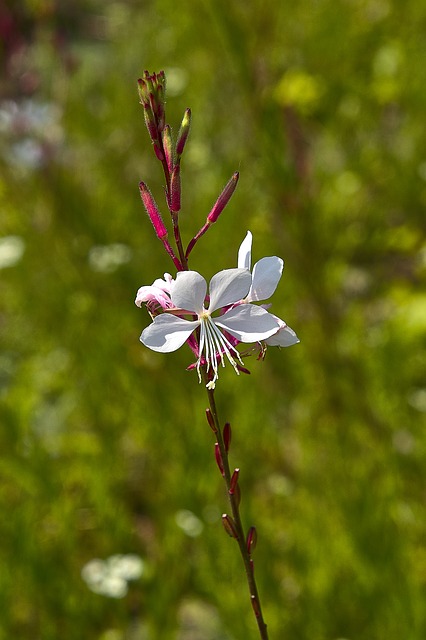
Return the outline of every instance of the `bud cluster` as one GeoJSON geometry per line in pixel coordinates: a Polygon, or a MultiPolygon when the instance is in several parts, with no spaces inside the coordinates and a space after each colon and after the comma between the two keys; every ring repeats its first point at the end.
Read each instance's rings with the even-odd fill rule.
{"type": "Polygon", "coordinates": [[[178,216],[181,209],[181,159],[189,135],[191,123],[191,112],[189,108],[185,110],[177,136],[174,143],[171,127],[166,121],[165,107],[166,79],[164,71],[151,74],[145,70],[143,76],[138,81],[138,89],[141,105],[143,106],[145,123],[157,158],[162,164],[166,182],[165,187],[166,203],[171,216],[177,252],[173,250],[167,239],[167,230],[160,213],[159,209],[145,183],[141,182],[139,186],[142,200],[157,236],[161,241],[179,271],[187,269],[187,261],[192,250],[199,239],[219,217],[233,194],[238,182],[239,175],[236,171],[226,185],[207,216],[205,223],[189,242],[185,252],[182,244],[178,221],[178,216]]]}

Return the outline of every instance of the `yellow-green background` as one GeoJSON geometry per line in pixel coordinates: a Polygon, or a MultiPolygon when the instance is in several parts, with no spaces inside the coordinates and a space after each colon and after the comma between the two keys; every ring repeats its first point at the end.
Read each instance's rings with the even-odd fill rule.
{"type": "Polygon", "coordinates": [[[19,236],[26,244],[21,261],[0,271],[0,640],[255,640],[257,634],[236,545],[223,531],[219,516],[226,508],[226,495],[213,457],[213,436],[205,420],[206,395],[194,372],[184,371],[192,359],[188,348],[167,356],[147,351],[137,339],[150,318],[133,304],[135,291],[174,268],[153,232],[138,195],[138,180],[147,181],[165,213],[160,164],[153,158],[135,83],[144,70],[165,69],[170,81],[166,117],[176,132],[186,106],[193,108],[193,126],[183,162],[182,234],[186,243],[198,230],[224,184],[236,169],[241,179],[230,205],[193,252],[191,266],[209,278],[218,270],[235,266],[238,247],[248,228],[254,233],[254,259],[274,254],[285,258],[286,270],[273,300],[273,311],[297,331],[302,343],[286,350],[269,349],[265,362],[246,361],[253,375],[236,377],[230,366],[221,373],[216,392],[221,418],[233,425],[231,464],[241,468],[243,522],[257,525],[259,540],[254,559],[270,640],[421,640],[426,637],[426,437],[425,338],[426,72],[426,7],[420,0],[182,1],[19,0],[7,3],[14,27],[1,46],[1,110],[26,103],[55,106],[56,118],[30,130],[1,126],[0,237],[19,236]],[[137,553],[146,562],[146,570],[124,599],[113,599],[90,592],[80,573],[86,562],[118,553],[137,553]],[[199,536],[186,535],[175,515],[187,509],[204,525],[199,536]],[[26,139],[42,153],[37,167],[15,153],[26,139]],[[94,257],[117,243],[123,260],[99,267],[94,257]]]}

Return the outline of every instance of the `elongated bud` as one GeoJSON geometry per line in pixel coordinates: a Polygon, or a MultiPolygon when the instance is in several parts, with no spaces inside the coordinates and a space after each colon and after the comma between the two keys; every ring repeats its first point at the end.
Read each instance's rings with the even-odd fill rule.
{"type": "Polygon", "coordinates": [[[236,188],[238,181],[239,177],[239,173],[235,172],[223,190],[216,202],[211,211],[207,217],[207,221],[212,224],[217,220],[219,216],[222,212],[232,196],[236,188]]]}
{"type": "Polygon", "coordinates": [[[230,423],[225,423],[223,430],[223,438],[226,451],[228,452],[230,447],[232,433],[231,432],[231,428],[230,423]]]}
{"type": "Polygon", "coordinates": [[[170,126],[166,125],[163,130],[162,135],[164,153],[169,173],[171,173],[173,169],[173,155],[172,138],[170,126]]]}
{"type": "Polygon", "coordinates": [[[176,154],[179,158],[182,154],[189,134],[191,121],[191,111],[188,107],[185,112],[182,121],[178,135],[176,145],[176,154]]]}
{"type": "Polygon", "coordinates": [[[251,555],[255,548],[257,543],[257,533],[256,528],[253,526],[249,529],[246,540],[247,550],[248,554],[251,555]]]}
{"type": "Polygon", "coordinates": [[[229,536],[234,538],[238,540],[238,534],[236,526],[234,521],[232,517],[226,514],[222,514],[222,522],[226,532],[227,532],[229,536]]]}
{"type": "Polygon", "coordinates": [[[233,474],[231,478],[229,492],[230,495],[233,495],[238,485],[239,469],[237,469],[239,468],[235,469],[233,474]]]}
{"type": "Polygon", "coordinates": [[[251,602],[254,613],[256,617],[257,618],[259,618],[261,616],[261,612],[258,600],[255,595],[251,595],[251,602]]]}
{"type": "Polygon", "coordinates": [[[160,213],[154,199],[144,182],[140,182],[139,187],[141,198],[156,233],[157,237],[161,240],[167,237],[167,230],[165,226],[160,213]]]}
{"type": "Polygon", "coordinates": [[[223,462],[219,446],[219,445],[216,441],[215,446],[215,454],[216,462],[220,471],[223,477],[224,475],[225,477],[223,462]]]}
{"type": "Polygon", "coordinates": [[[217,432],[217,428],[215,424],[213,416],[210,409],[208,407],[206,410],[206,417],[209,425],[212,430],[216,435],[217,432]]]}
{"type": "Polygon", "coordinates": [[[174,168],[171,176],[170,185],[169,208],[172,213],[179,213],[181,206],[181,190],[180,169],[180,165],[176,165],[174,168]]]}

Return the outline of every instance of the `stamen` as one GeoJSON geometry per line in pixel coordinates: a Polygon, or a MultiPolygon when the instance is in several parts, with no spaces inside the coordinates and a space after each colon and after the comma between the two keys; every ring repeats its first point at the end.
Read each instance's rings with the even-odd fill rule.
{"type": "Polygon", "coordinates": [[[206,384],[207,388],[214,389],[216,380],[218,379],[218,358],[220,358],[221,366],[225,367],[224,353],[238,375],[240,374],[234,355],[241,365],[244,364],[238,351],[225,336],[206,310],[199,316],[200,324],[200,334],[199,355],[197,363],[197,370],[200,383],[201,377],[200,369],[203,355],[207,365],[206,371],[209,372],[210,368],[213,370],[213,379],[206,384]]]}

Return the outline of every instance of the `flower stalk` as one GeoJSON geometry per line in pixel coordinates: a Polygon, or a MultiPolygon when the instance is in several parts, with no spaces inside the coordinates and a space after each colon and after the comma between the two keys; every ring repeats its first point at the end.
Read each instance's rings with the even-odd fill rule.
{"type": "Polygon", "coordinates": [[[285,347],[295,344],[299,341],[294,331],[282,320],[267,311],[268,305],[258,303],[269,299],[275,291],[281,277],[284,265],[283,260],[275,256],[262,258],[251,268],[252,234],[248,232],[239,249],[237,268],[224,269],[214,275],[208,288],[206,280],[198,272],[188,269],[188,258],[198,241],[218,219],[235,191],[239,178],[238,172],[234,173],[222,191],[198,232],[193,237],[184,251],[179,222],[181,207],[181,160],[190,131],[191,111],[186,109],[175,143],[165,116],[165,72],[150,75],[146,70],[138,82],[140,99],[144,112],[144,117],[156,158],[161,162],[165,179],[165,200],[171,219],[175,249],[169,244],[167,228],[156,202],[144,182],[139,185],[140,195],[156,234],[177,270],[176,278],[167,273],[149,286],[143,286],[138,290],[135,302],[138,307],[145,305],[153,322],[142,331],[140,341],[153,351],[164,353],[174,352],[186,343],[195,355],[197,361],[187,368],[196,369],[200,383],[204,381],[209,405],[206,411],[206,419],[215,437],[214,452],[217,468],[224,479],[231,513],[223,513],[222,522],[226,533],[237,542],[244,567],[252,607],[256,620],[261,640],[268,640],[267,626],[264,620],[255,576],[252,556],[257,540],[257,529],[252,525],[245,534],[240,513],[241,492],[239,483],[240,469],[231,470],[229,459],[232,431],[228,422],[221,428],[215,400],[215,389],[220,367],[230,364],[238,375],[242,372],[249,373],[242,359],[253,353],[259,353],[258,359],[264,359],[267,345],[285,347]],[[242,351],[237,348],[242,343],[252,344],[248,350],[242,351]]]}

